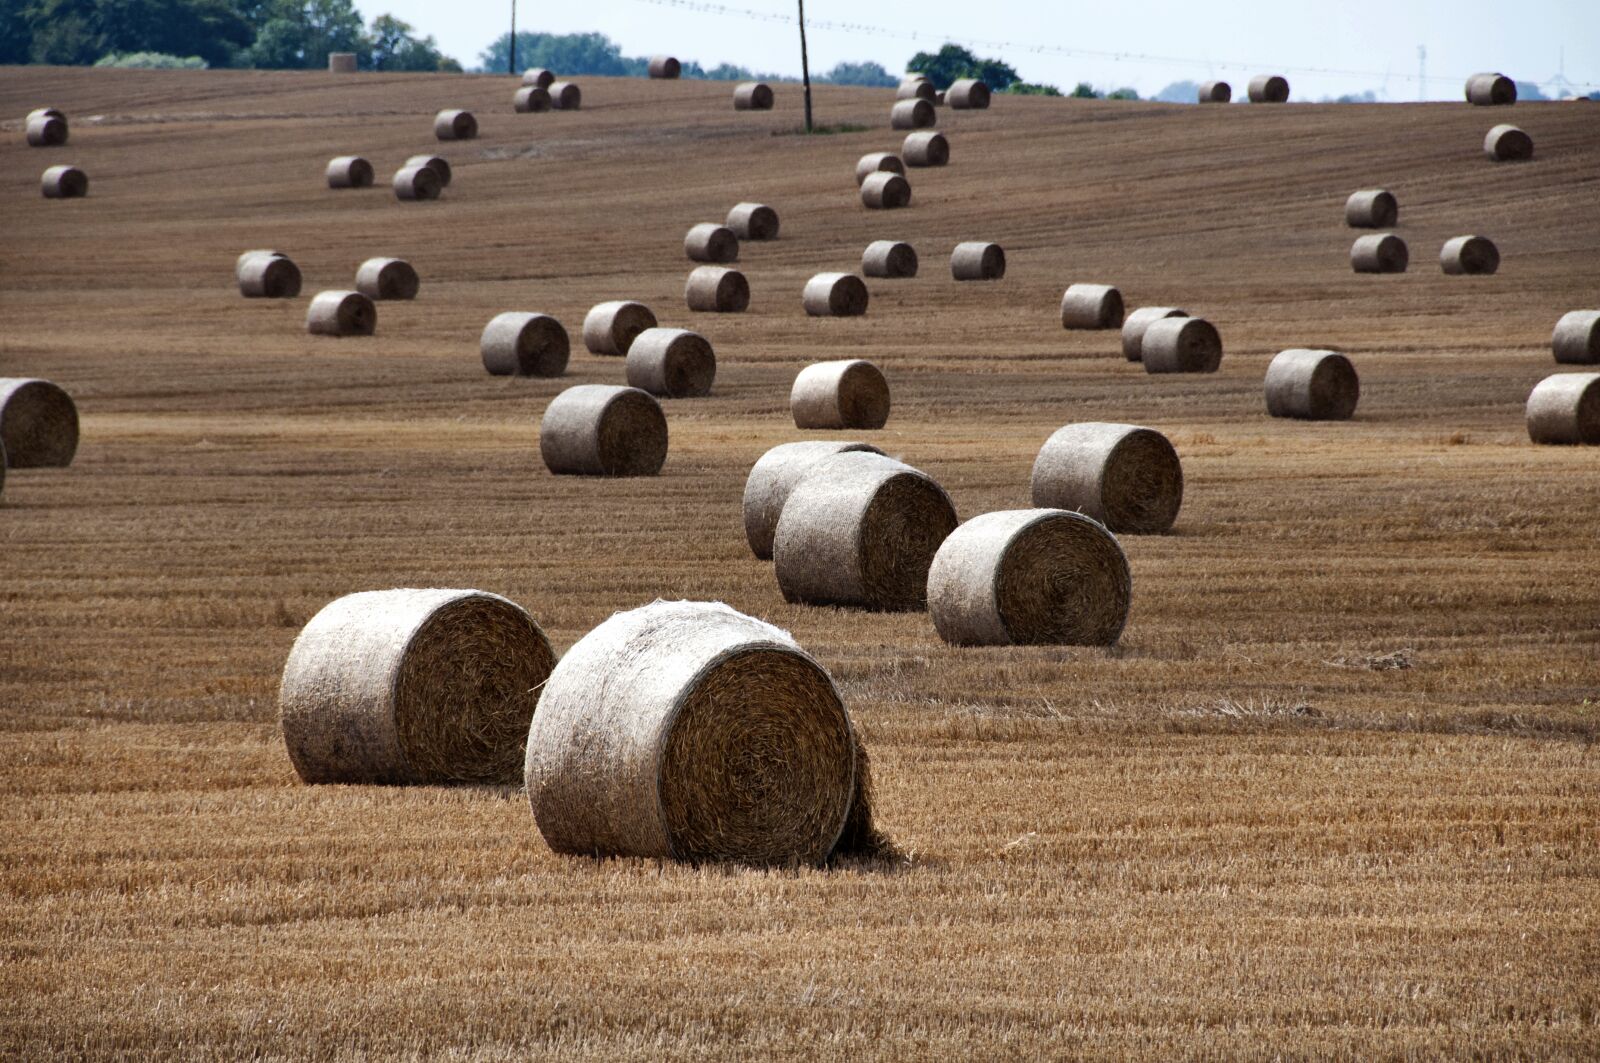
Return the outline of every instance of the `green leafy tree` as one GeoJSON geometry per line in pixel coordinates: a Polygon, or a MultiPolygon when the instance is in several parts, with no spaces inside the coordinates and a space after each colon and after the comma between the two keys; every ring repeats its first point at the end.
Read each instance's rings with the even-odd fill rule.
{"type": "MultiPolygon", "coordinates": [[[[545,67],[563,76],[636,76],[644,72],[646,60],[623,57],[620,46],[601,33],[588,33],[560,35],[519,31],[517,35],[517,59],[519,68],[545,67]]],[[[480,70],[493,73],[505,73],[508,67],[510,36],[508,32],[497,38],[479,55],[480,70]]]]}
{"type": "Polygon", "coordinates": [[[263,11],[264,20],[246,55],[254,66],[269,68],[319,68],[325,66],[329,52],[363,52],[365,43],[361,20],[350,0],[276,0],[263,11]]]}
{"type": "Polygon", "coordinates": [[[1059,88],[1053,85],[1038,83],[1030,83],[1018,81],[1008,86],[1005,91],[1009,94],[1059,97],[1063,95],[1059,88]]]}
{"type": "Polygon", "coordinates": [[[1136,90],[1130,87],[1122,87],[1104,94],[1106,99],[1117,100],[1127,100],[1136,101],[1140,99],[1136,90]]]}
{"type": "Polygon", "coordinates": [[[368,32],[363,64],[374,70],[413,72],[442,70],[454,63],[439,52],[435,39],[431,36],[417,38],[410,24],[385,13],[373,19],[368,32]]]}
{"type": "Polygon", "coordinates": [[[994,90],[1003,91],[1020,79],[1017,71],[1009,65],[997,59],[980,59],[968,50],[957,45],[947,43],[936,53],[918,52],[907,65],[907,71],[925,74],[939,90],[947,89],[954,81],[965,78],[977,78],[994,90]]]}
{"type": "Polygon", "coordinates": [[[1093,99],[1097,99],[1102,98],[1102,94],[1094,89],[1093,86],[1085,82],[1080,82],[1075,87],[1070,95],[1072,98],[1093,99]]]}
{"type": "Polygon", "coordinates": [[[11,65],[24,64],[30,61],[33,41],[33,32],[25,0],[0,0],[0,64],[11,65]]]}
{"type": "Polygon", "coordinates": [[[25,10],[30,30],[29,56],[36,62],[79,64],[93,63],[106,53],[150,52],[184,56],[198,56],[210,65],[226,65],[236,51],[252,41],[251,24],[226,0],[41,0],[25,10]]]}
{"type": "Polygon", "coordinates": [[[826,83],[875,87],[890,87],[898,84],[898,79],[892,75],[878,62],[840,62],[818,80],[826,83]]]}

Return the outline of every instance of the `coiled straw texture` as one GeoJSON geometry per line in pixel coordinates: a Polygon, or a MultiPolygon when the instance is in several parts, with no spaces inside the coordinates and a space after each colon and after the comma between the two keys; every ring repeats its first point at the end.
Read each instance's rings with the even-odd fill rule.
{"type": "Polygon", "coordinates": [[[1080,511],[1119,534],[1163,534],[1171,528],[1182,505],[1184,482],[1180,459],[1169,440],[1161,432],[1145,427],[1118,423],[1084,422],[1063,426],[1049,437],[1036,457],[1031,476],[1031,499],[1035,507],[1080,511]]]}
{"type": "Polygon", "coordinates": [[[1268,413],[1274,417],[1313,420],[1345,420],[1352,416],[1359,400],[1359,380],[1354,366],[1345,355],[1325,350],[1289,349],[1281,352],[1270,362],[1265,378],[1265,396],[1268,413]]]}
{"type": "Polygon", "coordinates": [[[551,472],[560,475],[617,476],[653,476],[660,472],[668,451],[668,426],[658,400],[638,388],[603,385],[581,385],[565,389],[550,402],[540,422],[540,448],[543,461],[551,472]]]}

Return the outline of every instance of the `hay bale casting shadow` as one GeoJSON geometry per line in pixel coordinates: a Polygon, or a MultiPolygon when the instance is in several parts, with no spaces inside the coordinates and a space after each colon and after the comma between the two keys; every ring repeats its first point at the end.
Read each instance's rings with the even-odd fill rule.
{"type": "Polygon", "coordinates": [[[606,385],[578,385],[562,392],[549,403],[540,424],[540,450],[547,468],[554,474],[621,477],[657,475],[664,463],[668,448],[668,430],[664,414],[657,400],[641,389],[606,385]]]}
{"type": "Polygon", "coordinates": [[[490,374],[529,377],[558,377],[564,374],[570,357],[570,341],[564,326],[552,316],[533,312],[504,312],[491,319],[480,336],[480,354],[484,367],[490,374]]]}
{"type": "Polygon", "coordinates": [[[1526,406],[1526,422],[1530,439],[1536,444],[1600,445],[1600,373],[1561,373],[1545,378],[1530,393],[1526,406]]]}
{"type": "Polygon", "coordinates": [[[862,278],[852,274],[837,272],[828,272],[815,275],[807,283],[803,291],[802,305],[809,316],[860,316],[866,313],[869,300],[868,290],[862,278]]]}
{"type": "Polygon", "coordinates": [[[857,429],[874,430],[884,427],[890,411],[890,390],[883,373],[870,362],[860,358],[815,363],[802,369],[795,379],[790,396],[791,411],[796,427],[804,429],[857,429]]]}
{"type": "Polygon", "coordinates": [[[306,329],[309,334],[341,337],[374,335],[377,317],[374,303],[368,296],[356,291],[331,290],[318,293],[311,301],[306,314],[306,329]]]}
{"type": "Polygon", "coordinates": [[[356,290],[374,300],[414,300],[420,290],[420,280],[416,271],[407,261],[396,258],[377,257],[366,260],[358,269],[356,280],[356,290]]]}
{"type": "Polygon", "coordinates": [[[1358,403],[1360,390],[1358,376],[1352,362],[1342,354],[1328,350],[1288,349],[1273,357],[1265,376],[1265,396],[1268,413],[1273,417],[1309,420],[1345,420],[1352,416],[1358,403]]]}
{"type": "Polygon", "coordinates": [[[631,344],[640,333],[657,326],[657,318],[648,307],[636,301],[619,300],[598,303],[586,315],[583,327],[583,339],[588,350],[596,354],[618,356],[626,355],[631,344]]]}
{"type": "Polygon", "coordinates": [[[818,462],[839,453],[856,452],[882,453],[876,446],[860,442],[824,441],[791,442],[772,447],[755,463],[748,474],[743,496],[742,511],[747,540],[756,558],[771,560],[776,527],[785,502],[799,480],[818,462]]]}
{"type": "Polygon", "coordinates": [[[1112,286],[1096,284],[1079,283],[1071,285],[1065,290],[1060,307],[1062,327],[1066,329],[1089,329],[1093,330],[1119,328],[1124,324],[1124,303],[1120,291],[1112,286]]]}
{"type": "Polygon", "coordinates": [[[1567,364],[1591,364],[1600,363],[1600,310],[1575,310],[1567,313],[1559,320],[1552,335],[1552,349],[1556,362],[1567,364]]]}
{"type": "Polygon", "coordinates": [[[702,335],[688,330],[671,328],[651,328],[640,333],[633,341],[626,354],[625,373],[628,385],[662,397],[679,398],[704,396],[711,392],[716,370],[716,362],[712,346],[702,335]]]}
{"type": "Polygon", "coordinates": [[[873,242],[863,252],[862,271],[865,276],[877,278],[910,278],[916,276],[919,264],[916,252],[910,243],[886,240],[873,242]]]}
{"type": "Polygon", "coordinates": [[[1170,530],[1182,505],[1184,482],[1180,459],[1167,437],[1151,428],[1119,423],[1085,422],[1063,426],[1052,434],[1038,452],[1031,474],[1031,500],[1035,507],[1080,511],[1120,534],[1162,534],[1170,530]]]}
{"type": "Polygon", "coordinates": [[[698,267],[689,273],[685,287],[685,301],[689,310],[699,312],[738,313],[747,310],[750,300],[750,287],[743,273],[726,267],[706,265],[698,267]]]}

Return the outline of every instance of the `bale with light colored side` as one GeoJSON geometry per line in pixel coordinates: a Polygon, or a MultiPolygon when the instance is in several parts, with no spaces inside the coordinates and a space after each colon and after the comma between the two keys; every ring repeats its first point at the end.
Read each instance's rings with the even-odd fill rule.
{"type": "Polygon", "coordinates": [[[770,561],[777,526],[784,504],[796,484],[817,463],[836,454],[851,452],[883,453],[876,447],[862,442],[824,441],[791,442],[772,447],[755,463],[748,474],[743,496],[742,510],[747,539],[755,558],[770,561]]]}
{"type": "Polygon", "coordinates": [[[87,196],[88,180],[86,173],[78,167],[69,165],[56,165],[45,170],[41,178],[41,192],[44,198],[53,199],[83,198],[87,196]]]}
{"type": "Polygon", "coordinates": [[[891,172],[881,171],[869,175],[861,186],[860,193],[863,204],[870,209],[900,209],[908,206],[911,199],[911,186],[905,177],[891,172]]]}
{"type": "Polygon", "coordinates": [[[864,250],[861,270],[865,276],[877,278],[911,278],[917,275],[919,263],[915,250],[909,243],[886,240],[873,242],[864,250]]]}
{"type": "Polygon", "coordinates": [[[452,169],[448,161],[440,156],[422,154],[412,156],[406,160],[403,167],[424,166],[434,171],[440,188],[449,187],[453,174],[452,169]]]}
{"type": "Polygon", "coordinates": [[[678,79],[681,75],[681,62],[673,56],[657,55],[650,58],[647,65],[648,76],[652,79],[678,79]]]}
{"type": "Polygon", "coordinates": [[[710,394],[715,376],[716,362],[712,346],[702,335],[688,330],[658,327],[645,330],[634,339],[626,354],[625,373],[627,384],[656,396],[674,398],[697,397],[710,394]]]}
{"type": "Polygon", "coordinates": [[[1154,429],[1127,424],[1082,421],[1056,430],[1040,449],[1031,472],[1031,500],[1035,507],[1080,511],[1119,534],[1163,534],[1172,528],[1183,501],[1184,481],[1180,459],[1167,437],[1154,429]]]}
{"type": "Polygon", "coordinates": [[[737,261],[739,253],[739,240],[733,231],[726,226],[713,223],[702,223],[691,226],[684,239],[684,252],[691,261],[722,264],[737,261]]]}
{"type": "Polygon", "coordinates": [[[1350,254],[1351,265],[1354,272],[1380,274],[1405,273],[1409,259],[1408,249],[1403,239],[1392,233],[1363,235],[1354,241],[1350,254]]]}
{"type": "Polygon", "coordinates": [[[764,82],[746,82],[736,86],[734,94],[734,110],[739,111],[771,111],[775,103],[775,96],[772,88],[764,82]]]}
{"type": "Polygon", "coordinates": [[[1600,445],[1600,373],[1561,373],[1545,378],[1531,392],[1526,405],[1526,421],[1530,439],[1536,444],[1582,445],[1600,445]]]}
{"type": "Polygon", "coordinates": [[[1275,356],[1269,365],[1265,378],[1265,396],[1268,413],[1274,417],[1307,420],[1346,420],[1352,416],[1358,403],[1360,390],[1358,376],[1352,362],[1342,354],[1328,350],[1288,349],[1275,356]]]}
{"type": "Polygon", "coordinates": [[[1181,318],[1190,316],[1186,310],[1170,307],[1142,307],[1126,315],[1121,332],[1121,347],[1127,361],[1137,362],[1142,360],[1142,342],[1146,331],[1151,324],[1158,320],[1175,317],[1181,318]]]}
{"type": "Polygon", "coordinates": [[[44,114],[36,113],[28,118],[25,127],[26,142],[33,147],[53,147],[65,144],[69,137],[69,128],[66,119],[58,114],[44,114]]]}
{"type": "Polygon", "coordinates": [[[330,290],[318,293],[309,303],[305,323],[308,334],[338,337],[374,335],[377,317],[374,303],[369,297],[357,291],[330,290]]]}
{"type": "Polygon", "coordinates": [[[882,428],[887,422],[891,405],[889,386],[881,370],[865,359],[846,359],[811,364],[797,374],[790,395],[791,411],[796,428],[805,429],[851,429],[874,430],[882,428]]]}
{"type": "Polygon", "coordinates": [[[1248,98],[1251,103],[1272,103],[1279,104],[1288,102],[1290,94],[1289,84],[1284,77],[1277,75],[1259,75],[1252,78],[1248,85],[1248,98]]]}
{"type": "Polygon", "coordinates": [[[584,344],[590,352],[601,355],[624,356],[638,335],[657,326],[657,318],[649,308],[639,302],[622,300],[598,303],[587,313],[583,327],[584,344]]]}
{"type": "Polygon", "coordinates": [[[544,68],[529,68],[522,74],[522,84],[526,86],[533,86],[548,90],[557,78],[552,71],[544,68]]]}
{"type": "Polygon", "coordinates": [[[1480,106],[1498,106],[1514,104],[1517,100],[1517,89],[1513,80],[1497,72],[1476,73],[1467,79],[1465,87],[1465,97],[1468,103],[1480,106]]]}
{"type": "Polygon", "coordinates": [[[548,89],[555,110],[574,111],[581,108],[581,91],[576,83],[561,81],[551,84],[548,89]]]}
{"type": "Polygon", "coordinates": [[[658,475],[668,452],[668,427],[658,400],[638,388],[603,385],[578,385],[562,392],[549,403],[540,422],[540,452],[546,466],[553,474],[618,477],[651,476],[658,475]]]}
{"type": "Polygon", "coordinates": [[[909,77],[901,80],[896,91],[896,101],[923,99],[932,103],[937,93],[936,87],[925,77],[909,77]]]}
{"type": "Polygon", "coordinates": [[[1147,373],[1154,374],[1215,372],[1219,367],[1223,352],[1219,333],[1214,326],[1204,319],[1191,317],[1180,318],[1172,317],[1153,321],[1146,329],[1141,342],[1141,361],[1147,373]]]}
{"type": "Polygon", "coordinates": [[[356,279],[356,290],[374,300],[411,300],[416,298],[420,287],[420,280],[416,271],[409,263],[402,259],[385,257],[376,257],[366,260],[358,269],[356,279]]]}
{"type": "Polygon", "coordinates": [[[516,113],[542,113],[552,110],[553,102],[548,89],[535,85],[524,85],[515,92],[513,102],[516,113]]]}
{"type": "Polygon", "coordinates": [[[359,156],[339,156],[330,160],[325,169],[325,176],[328,187],[334,189],[371,187],[374,182],[374,169],[369,161],[359,156]]]}
{"type": "Polygon", "coordinates": [[[972,109],[987,109],[991,102],[991,90],[983,81],[975,79],[961,79],[953,82],[946,91],[946,101],[951,108],[959,110],[972,109]]]}
{"type": "Polygon", "coordinates": [[[929,128],[935,125],[937,119],[934,104],[924,98],[900,100],[891,109],[891,127],[896,130],[911,130],[929,128]]]}
{"type": "Polygon", "coordinates": [[[1069,286],[1064,293],[1060,307],[1062,327],[1066,329],[1086,329],[1095,330],[1119,328],[1124,324],[1124,302],[1120,291],[1114,286],[1096,284],[1078,283],[1069,286]]]}
{"type": "Polygon", "coordinates": [[[1004,251],[998,244],[980,241],[970,241],[958,244],[953,250],[951,258],[951,269],[953,278],[958,281],[981,281],[1002,279],[1006,270],[1006,259],[1004,251]]]}
{"type": "Polygon", "coordinates": [[[905,167],[901,158],[893,152],[874,152],[861,156],[855,168],[855,176],[859,187],[871,176],[879,172],[904,175],[905,167]]]}
{"type": "Polygon", "coordinates": [[[743,201],[732,208],[727,216],[725,224],[738,240],[765,241],[778,239],[780,220],[776,211],[768,205],[743,201]]]}
{"type": "Polygon", "coordinates": [[[458,109],[447,109],[437,113],[434,120],[433,127],[436,138],[443,141],[471,140],[478,136],[478,124],[475,118],[469,111],[458,109]]]}
{"type": "Polygon", "coordinates": [[[1524,161],[1533,158],[1534,147],[1531,136],[1521,129],[1510,124],[1502,124],[1494,127],[1487,133],[1484,142],[1484,153],[1491,161],[1524,161]]]}
{"type": "Polygon", "coordinates": [[[1219,80],[1211,80],[1200,84],[1198,92],[1198,102],[1202,104],[1215,103],[1230,103],[1232,98],[1232,88],[1228,82],[1219,80]]]}
{"type": "Polygon", "coordinates": [[[740,313],[748,308],[751,296],[748,281],[740,271],[724,267],[707,265],[695,268],[688,276],[685,287],[685,301],[689,310],[699,312],[740,313]]]}
{"type": "Polygon", "coordinates": [[[1398,203],[1393,193],[1383,189],[1367,189],[1352,193],[1347,200],[1345,211],[1346,222],[1349,227],[1386,229],[1394,226],[1398,220],[1398,203]]]}
{"type": "Polygon", "coordinates": [[[34,378],[0,378],[0,450],[4,455],[4,463],[12,468],[65,467],[71,464],[77,450],[79,438],[79,419],[75,404],[67,392],[52,382],[34,378]]]}
{"type": "Polygon", "coordinates": [[[1559,319],[1552,335],[1552,349],[1556,362],[1567,364],[1600,364],[1600,310],[1575,310],[1567,313],[1559,319]]]}
{"type": "Polygon", "coordinates": [[[802,299],[803,307],[809,316],[860,316],[866,313],[869,300],[868,290],[863,280],[854,274],[838,272],[825,272],[813,276],[805,286],[802,299]]]}
{"type": "Polygon", "coordinates": [[[569,362],[570,344],[567,332],[558,320],[549,315],[533,312],[504,312],[495,316],[483,329],[480,339],[480,357],[485,368],[490,375],[551,378],[563,375],[569,362]]]}
{"type": "Polygon", "coordinates": [[[1453,237],[1442,246],[1440,258],[1441,270],[1448,275],[1492,275],[1497,271],[1501,258],[1496,245],[1488,238],[1475,235],[1453,237]]]}
{"type": "Polygon", "coordinates": [[[413,164],[404,167],[396,173],[392,181],[392,186],[397,199],[404,201],[426,201],[437,200],[440,196],[443,185],[437,169],[427,164],[413,164]]]}
{"type": "Polygon", "coordinates": [[[287,299],[298,297],[302,287],[302,275],[295,263],[286,256],[273,252],[248,252],[239,259],[236,273],[241,294],[247,298],[287,299]]]}
{"type": "Polygon", "coordinates": [[[358,69],[357,54],[352,52],[329,52],[328,57],[328,69],[329,73],[348,74],[356,73],[358,69]]]}
{"type": "Polygon", "coordinates": [[[902,144],[902,158],[906,165],[916,167],[940,167],[948,164],[950,151],[947,138],[941,133],[930,129],[909,133],[902,144]]]}

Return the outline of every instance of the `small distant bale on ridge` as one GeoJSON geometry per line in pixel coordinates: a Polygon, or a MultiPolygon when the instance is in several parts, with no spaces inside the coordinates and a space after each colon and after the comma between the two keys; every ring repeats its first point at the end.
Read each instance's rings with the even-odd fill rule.
{"type": "Polygon", "coordinates": [[[947,105],[956,110],[976,109],[988,109],[991,101],[991,89],[979,79],[960,79],[953,82],[946,91],[947,105]]]}
{"type": "Polygon", "coordinates": [[[352,52],[329,52],[328,57],[328,73],[356,73],[358,68],[357,54],[352,52]]]}
{"type": "Polygon", "coordinates": [[[937,167],[947,165],[949,161],[950,151],[948,140],[943,134],[932,130],[923,130],[909,133],[903,142],[901,154],[905,165],[916,167],[937,167]]]}
{"type": "Polygon", "coordinates": [[[745,82],[736,86],[734,94],[734,110],[739,111],[768,111],[774,109],[775,97],[772,87],[763,82],[745,82]]]}
{"type": "Polygon", "coordinates": [[[1465,86],[1465,97],[1468,103],[1480,106],[1497,106],[1514,104],[1517,100],[1517,89],[1514,81],[1502,74],[1494,72],[1472,74],[1467,80],[1465,86]]]}
{"type": "Polygon", "coordinates": [[[650,79],[678,79],[681,74],[681,62],[674,57],[665,55],[651,56],[648,61],[647,70],[650,79]]]}
{"type": "Polygon", "coordinates": [[[1274,417],[1307,420],[1346,420],[1352,416],[1358,403],[1360,390],[1357,372],[1347,357],[1332,350],[1288,349],[1277,354],[1270,363],[1265,376],[1265,397],[1268,414],[1274,417]]]}
{"type": "Polygon", "coordinates": [[[1289,83],[1284,77],[1277,75],[1257,75],[1248,82],[1248,98],[1251,103],[1286,103],[1290,95],[1289,83]]]}
{"type": "Polygon", "coordinates": [[[1484,153],[1491,161],[1524,161],[1533,158],[1534,147],[1531,136],[1518,127],[1508,124],[1501,124],[1492,127],[1486,135],[1484,143],[1484,153]]]}
{"type": "Polygon", "coordinates": [[[937,118],[934,104],[925,99],[918,98],[898,101],[891,109],[891,128],[898,130],[910,130],[928,128],[935,125],[937,118]]]}
{"type": "Polygon", "coordinates": [[[1228,82],[1220,80],[1211,80],[1200,84],[1198,91],[1198,102],[1202,104],[1213,103],[1230,103],[1232,98],[1232,88],[1228,82]]]}

